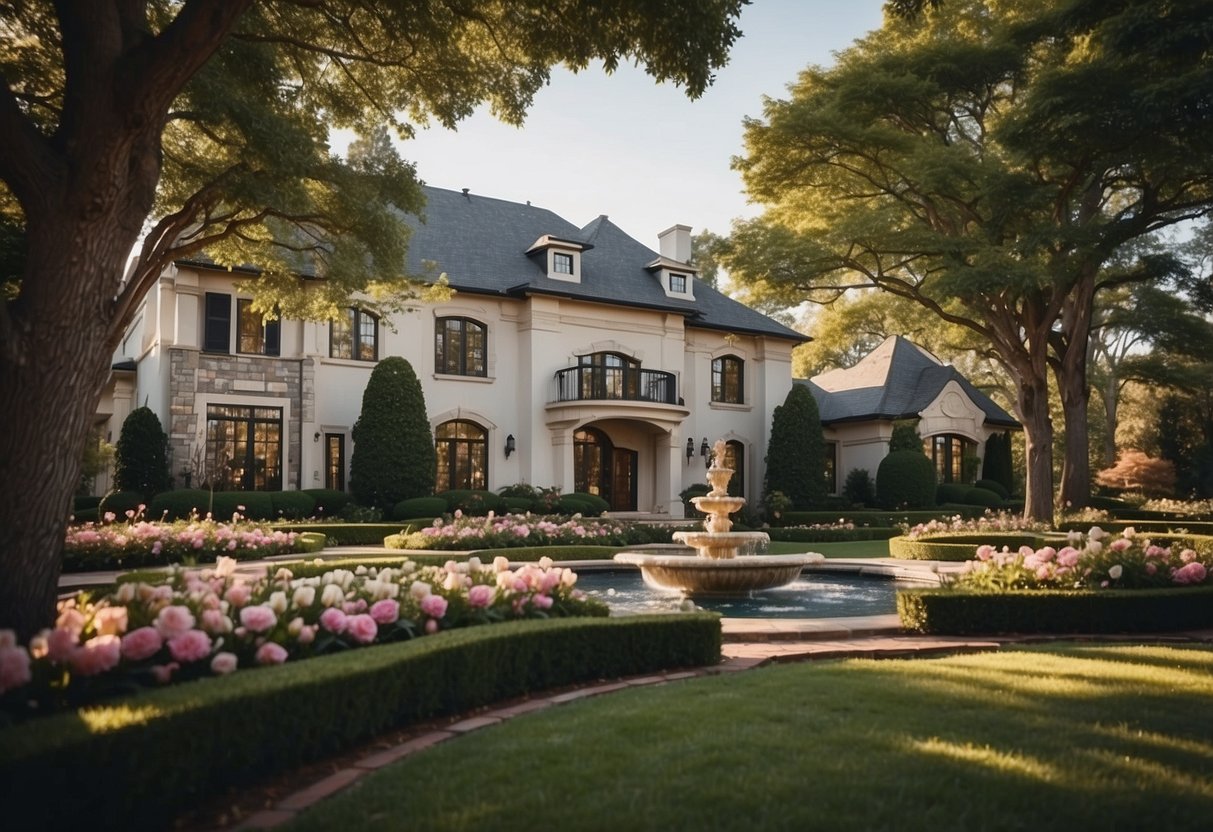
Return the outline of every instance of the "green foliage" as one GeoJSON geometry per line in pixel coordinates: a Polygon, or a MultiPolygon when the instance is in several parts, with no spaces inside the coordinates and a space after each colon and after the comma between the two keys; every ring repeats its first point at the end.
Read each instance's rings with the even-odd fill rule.
{"type": "Polygon", "coordinates": [[[998,549],[1006,547],[1013,552],[1022,546],[1031,546],[1034,550],[1044,545],[1045,540],[1042,536],[1028,533],[1002,532],[984,532],[975,534],[940,534],[912,538],[901,536],[889,539],[889,557],[919,560],[933,560],[959,562],[973,560],[978,546],[988,544],[998,549]]]}
{"type": "Polygon", "coordinates": [[[537,691],[583,682],[719,662],[721,640],[719,618],[713,614],[521,621],[469,629],[189,683],[91,707],[88,721],[73,712],[32,721],[0,731],[0,779],[38,807],[45,828],[68,828],[87,815],[96,828],[161,828],[199,798],[345,749],[394,728],[467,711],[537,691]],[[388,707],[351,707],[352,697],[392,704],[388,707]],[[212,730],[219,720],[228,728],[222,732],[212,730]]]}
{"type": "Polygon", "coordinates": [[[600,516],[608,511],[610,507],[609,503],[600,496],[584,492],[573,492],[567,495],[586,505],[588,509],[581,512],[583,515],[596,517],[600,516]]]}
{"type": "Polygon", "coordinates": [[[485,516],[490,512],[499,513],[504,510],[504,502],[501,496],[492,492],[484,490],[455,489],[438,493],[436,497],[441,498],[446,504],[446,513],[451,513],[459,511],[468,516],[485,516]]]}
{"type": "MultiPolygon", "coordinates": [[[[95,428],[90,431],[85,443],[83,456],[81,462],[81,477],[78,494],[86,494],[93,488],[96,477],[107,470],[114,459],[116,451],[115,446],[107,442],[102,438],[100,428],[95,428]]],[[[0,254],[0,264],[4,261],[0,254]]],[[[0,284],[4,279],[0,277],[0,284]]]]}
{"type": "Polygon", "coordinates": [[[697,509],[692,501],[694,498],[704,496],[710,492],[711,488],[707,483],[696,483],[682,490],[679,496],[684,505],[685,515],[689,517],[701,517],[705,515],[697,509]]]}
{"type": "Polygon", "coordinates": [[[858,526],[868,526],[879,527],[925,523],[933,520],[938,521],[957,515],[973,518],[980,517],[983,513],[983,509],[976,507],[957,506],[946,511],[936,510],[896,511],[896,512],[850,509],[838,512],[816,511],[792,511],[785,514],[786,525],[793,526],[841,522],[850,522],[858,526]]]}
{"type": "Polygon", "coordinates": [[[980,479],[973,484],[977,487],[993,492],[1004,500],[1008,499],[1010,495],[1008,490],[1000,481],[992,479],[980,479]]]}
{"type": "Polygon", "coordinates": [[[878,503],[888,509],[907,508],[911,509],[928,507],[934,505],[936,486],[936,474],[932,462],[919,449],[895,451],[886,456],[878,467],[876,485],[878,503]]]}
{"type": "Polygon", "coordinates": [[[333,489],[316,488],[318,489],[305,489],[301,492],[311,496],[315,502],[315,517],[332,517],[338,515],[341,511],[350,501],[349,495],[345,492],[333,489]]]}
{"type": "Polygon", "coordinates": [[[502,501],[506,511],[510,513],[520,513],[524,514],[529,511],[535,510],[537,506],[543,505],[540,501],[535,499],[522,497],[502,497],[502,501]]]}
{"type": "Polygon", "coordinates": [[[918,431],[917,420],[905,420],[894,423],[889,445],[889,452],[902,451],[916,451],[923,454],[923,440],[918,431]]]}
{"type": "Polygon", "coordinates": [[[418,497],[398,502],[392,509],[392,518],[399,520],[422,519],[428,521],[448,513],[448,502],[440,496],[432,497],[418,497]]]}
{"type": "Polygon", "coordinates": [[[273,517],[291,520],[303,519],[313,516],[316,503],[313,497],[301,491],[281,491],[270,493],[273,517]]]}
{"type": "Polygon", "coordinates": [[[941,483],[937,485],[936,494],[936,503],[940,505],[947,504],[962,504],[966,503],[966,495],[971,487],[960,483],[941,483]]]}
{"type": "Polygon", "coordinates": [[[876,500],[875,485],[868,470],[861,468],[854,468],[849,471],[844,483],[843,496],[852,504],[870,506],[874,504],[876,500]]]}
{"type": "Polygon", "coordinates": [[[790,499],[794,508],[805,509],[821,503],[825,496],[825,447],[817,404],[807,386],[795,383],[780,406],[774,410],[766,459],[766,479],[764,485],[764,494],[779,490],[790,499]]]}
{"type": "Polygon", "coordinates": [[[119,521],[125,521],[127,512],[137,512],[140,505],[146,505],[144,495],[136,491],[113,491],[103,497],[98,507],[99,515],[103,517],[108,513],[113,513],[119,521]]]}
{"type": "Polygon", "coordinates": [[[272,492],[240,491],[217,491],[213,493],[212,514],[216,520],[228,520],[236,514],[251,520],[267,520],[276,518],[272,496],[272,492]]]}
{"type": "Polygon", "coordinates": [[[156,414],[149,407],[141,407],[131,411],[123,423],[115,454],[114,486],[119,490],[138,491],[151,496],[168,489],[171,482],[168,465],[168,439],[156,414]]]}
{"type": "Polygon", "coordinates": [[[193,515],[205,517],[212,512],[211,500],[212,492],[205,489],[181,489],[159,493],[150,501],[146,513],[149,518],[157,520],[163,519],[172,520],[186,519],[193,515]]]}
{"type": "Polygon", "coordinates": [[[1213,586],[1187,588],[1132,590],[1010,590],[1002,592],[965,592],[946,589],[914,589],[897,591],[897,605],[902,627],[912,632],[946,635],[1009,633],[1125,633],[1172,632],[1213,627],[1213,586]]]}
{"type": "MultiPolygon", "coordinates": [[[[400,532],[402,528],[402,523],[357,523],[322,522],[318,523],[293,524],[289,523],[277,524],[273,527],[280,531],[311,532],[324,534],[333,546],[370,545],[381,545],[387,535],[400,532]]],[[[410,531],[412,527],[404,523],[405,532],[410,531]]]]}
{"type": "Polygon", "coordinates": [[[1014,468],[1012,458],[1011,438],[1009,433],[1004,432],[991,435],[987,440],[983,467],[982,480],[992,480],[1000,484],[1005,492],[1010,493],[1014,487],[1014,468]]]}
{"type": "Polygon", "coordinates": [[[319,552],[325,548],[327,544],[327,535],[317,532],[303,532],[297,534],[295,540],[294,550],[301,553],[310,554],[319,552]]]}
{"type": "Polygon", "coordinates": [[[359,503],[387,510],[402,500],[433,494],[435,472],[435,446],[426,411],[423,391],[411,364],[400,356],[391,356],[380,361],[372,372],[363,395],[361,413],[352,430],[354,445],[350,466],[350,484],[353,495],[359,503]]]}
{"type": "Polygon", "coordinates": [[[1001,507],[1004,501],[996,492],[980,487],[974,486],[966,489],[963,500],[958,501],[966,504],[983,506],[989,508],[996,508],[1001,507]]]}
{"type": "Polygon", "coordinates": [[[816,543],[821,542],[834,542],[888,540],[900,534],[900,529],[893,527],[860,527],[851,529],[841,528],[807,528],[786,527],[766,529],[771,541],[816,543]]]}

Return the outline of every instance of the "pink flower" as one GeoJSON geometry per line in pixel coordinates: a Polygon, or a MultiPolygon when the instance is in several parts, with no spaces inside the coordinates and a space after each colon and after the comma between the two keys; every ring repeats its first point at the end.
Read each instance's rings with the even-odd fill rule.
{"type": "Polygon", "coordinates": [[[68,663],[73,673],[84,676],[98,675],[115,667],[120,659],[121,639],[115,635],[102,635],[92,638],[84,643],[69,656],[68,663]]]}
{"type": "Polygon", "coordinates": [[[250,601],[251,593],[250,587],[246,584],[242,583],[234,583],[225,593],[224,598],[234,607],[242,607],[250,601]]]}
{"type": "Polygon", "coordinates": [[[314,642],[317,629],[317,625],[308,625],[303,627],[302,627],[297,636],[298,643],[302,645],[308,645],[314,642]]]}
{"type": "Polygon", "coordinates": [[[326,630],[332,633],[337,634],[344,632],[347,626],[347,616],[342,610],[336,607],[332,607],[325,610],[321,615],[319,621],[320,625],[326,630]]]}
{"type": "Polygon", "coordinates": [[[480,584],[472,587],[468,592],[468,601],[471,606],[477,608],[487,608],[491,603],[493,598],[494,592],[493,588],[487,585],[480,584]]]}
{"type": "Polygon", "coordinates": [[[280,645],[271,641],[266,641],[256,652],[255,657],[255,661],[260,665],[280,664],[286,661],[288,657],[288,653],[286,649],[280,645]]]}
{"type": "Polygon", "coordinates": [[[200,630],[195,629],[169,639],[168,646],[170,654],[174,660],[184,663],[197,661],[207,657],[212,649],[211,639],[207,634],[200,630]]]}
{"type": "Polygon", "coordinates": [[[393,599],[384,599],[374,603],[370,608],[369,615],[378,624],[384,625],[393,623],[397,621],[399,617],[399,602],[393,599]]]}
{"type": "Polygon", "coordinates": [[[426,615],[436,619],[442,618],[447,611],[448,603],[442,596],[430,594],[421,599],[420,605],[421,611],[426,615]]]}
{"type": "Polygon", "coordinates": [[[1172,572],[1172,580],[1178,584],[1198,584],[1203,582],[1207,575],[1207,570],[1205,566],[1198,561],[1192,561],[1172,572]]]}
{"type": "Polygon", "coordinates": [[[179,668],[179,664],[174,661],[164,665],[157,665],[153,666],[149,669],[153,679],[159,684],[168,684],[171,680],[173,674],[179,668]]]}
{"type": "Polygon", "coordinates": [[[235,654],[228,652],[219,652],[213,658],[210,665],[211,671],[217,675],[226,675],[236,671],[238,664],[238,658],[235,654]]]}
{"type": "Polygon", "coordinates": [[[103,607],[96,610],[93,621],[95,627],[99,635],[121,635],[126,629],[128,625],[128,615],[126,607],[117,606],[115,607],[103,607]]]}
{"type": "Polygon", "coordinates": [[[231,622],[217,609],[206,609],[201,614],[201,625],[204,630],[211,634],[218,634],[228,631],[231,622]]]}
{"type": "Polygon", "coordinates": [[[1108,549],[1115,552],[1122,552],[1128,549],[1131,545],[1132,541],[1124,537],[1121,537],[1109,544],[1108,549]]]}
{"type": "Polygon", "coordinates": [[[180,605],[170,605],[161,610],[156,619],[155,626],[161,635],[167,639],[183,633],[194,628],[196,621],[194,615],[187,607],[180,605]]]}
{"type": "Polygon", "coordinates": [[[47,655],[52,662],[59,664],[66,662],[77,646],[77,635],[68,630],[56,628],[48,633],[47,640],[47,655]]]}
{"type": "Polygon", "coordinates": [[[130,661],[142,661],[156,654],[163,645],[163,639],[157,629],[151,626],[143,626],[122,636],[121,645],[122,656],[130,661]]]}
{"type": "Polygon", "coordinates": [[[437,620],[433,619],[429,619],[425,622],[424,629],[427,634],[433,634],[439,632],[439,624],[437,620]]]}
{"type": "Polygon", "coordinates": [[[30,655],[22,646],[10,646],[0,647],[0,693],[22,686],[30,682],[32,676],[30,668],[30,655]]]}
{"type": "Polygon", "coordinates": [[[85,616],[77,609],[70,607],[63,610],[58,617],[56,621],[56,628],[70,632],[74,637],[78,638],[82,632],[85,622],[85,616]]]}
{"type": "Polygon", "coordinates": [[[264,633],[273,628],[277,622],[277,617],[272,609],[267,606],[259,605],[255,605],[242,608],[239,615],[241,623],[247,630],[256,633],[264,633]]]}
{"type": "Polygon", "coordinates": [[[378,626],[375,621],[370,615],[363,613],[348,617],[346,625],[346,634],[355,641],[362,644],[369,644],[377,637],[378,626]]]}
{"type": "Polygon", "coordinates": [[[531,598],[531,602],[536,608],[545,610],[551,608],[553,604],[553,600],[550,596],[543,594],[537,594],[531,598]]]}

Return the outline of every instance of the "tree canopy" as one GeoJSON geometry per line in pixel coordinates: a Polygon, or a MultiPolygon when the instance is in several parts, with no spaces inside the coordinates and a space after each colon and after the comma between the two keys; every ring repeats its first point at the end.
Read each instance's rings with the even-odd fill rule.
{"type": "Polygon", "coordinates": [[[1,435],[0,556],[10,578],[0,588],[0,623],[26,636],[52,617],[65,527],[85,436],[116,346],[148,289],[174,259],[204,253],[220,265],[252,267],[259,310],[298,317],[327,317],[355,291],[364,305],[399,303],[407,238],[395,211],[422,212],[416,171],[382,141],[371,141],[345,161],[327,146],[330,128],[351,128],[368,138],[384,123],[405,137],[422,122],[452,126],[483,103],[506,122],[518,123],[555,64],[582,69],[599,62],[610,72],[622,60],[641,62],[652,77],[682,85],[691,96],[702,94],[739,34],[735,23],[745,0],[519,0],[480,2],[461,0],[64,0],[54,3],[19,0],[0,5],[0,293],[0,390],[23,392],[7,404],[10,430],[1,435]],[[138,262],[128,272],[127,259],[142,235],[138,262]]]}
{"type": "Polygon", "coordinates": [[[1213,107],[1213,18],[1208,1],[1094,0],[950,0],[925,18],[907,22],[892,16],[883,29],[840,54],[836,68],[803,70],[787,100],[766,100],[763,118],[746,122],[746,156],[736,161],[752,198],[767,206],[760,218],[737,224],[723,260],[732,277],[785,300],[828,300],[854,288],[876,288],[908,298],[984,339],[1015,381],[1028,451],[1027,513],[1040,519],[1051,516],[1052,501],[1048,374],[1055,374],[1065,410],[1067,444],[1081,448],[1080,460],[1067,458],[1067,481],[1080,491],[1090,487],[1086,464],[1086,354],[1094,298],[1098,292],[1126,282],[1157,279],[1158,264],[1145,257],[1112,271],[1103,269],[1125,246],[1168,227],[1207,214],[1213,204],[1213,107]]]}

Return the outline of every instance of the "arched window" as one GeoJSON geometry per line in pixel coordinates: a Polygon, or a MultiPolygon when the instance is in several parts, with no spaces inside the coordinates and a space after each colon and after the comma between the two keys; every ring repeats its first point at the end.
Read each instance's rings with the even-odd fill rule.
{"type": "Polygon", "coordinates": [[[330,324],[330,357],[374,362],[378,360],[378,317],[371,313],[357,308],[346,308],[330,324]]]}
{"type": "Polygon", "coordinates": [[[483,377],[487,375],[486,364],[487,327],[477,321],[460,317],[437,318],[435,332],[435,373],[483,377]]]}
{"type": "Polygon", "coordinates": [[[745,497],[745,447],[740,441],[730,440],[725,444],[725,466],[734,470],[729,482],[728,491],[729,496],[745,497]]]}
{"type": "Polygon", "coordinates": [[[962,436],[954,434],[940,434],[924,439],[924,452],[931,456],[936,469],[938,481],[942,483],[962,483],[970,479],[964,469],[964,460],[966,456],[974,456],[976,452],[976,443],[962,436]]]}
{"type": "Polygon", "coordinates": [[[712,387],[711,398],[712,402],[739,404],[744,403],[744,360],[734,355],[728,355],[712,360],[712,387]]]}
{"type": "Polygon", "coordinates": [[[581,374],[581,399],[636,399],[638,393],[639,371],[639,363],[621,354],[612,352],[600,352],[581,356],[578,361],[579,367],[585,368],[581,374]]]}
{"type": "Polygon", "coordinates": [[[483,490],[487,488],[488,460],[487,430],[474,422],[463,420],[453,420],[439,424],[435,430],[436,460],[435,490],[439,491],[459,489],[483,490]]]}

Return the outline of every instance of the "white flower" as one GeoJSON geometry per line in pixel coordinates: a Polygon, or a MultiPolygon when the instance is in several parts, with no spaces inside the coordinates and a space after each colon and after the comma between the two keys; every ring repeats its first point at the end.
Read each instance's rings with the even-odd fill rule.
{"type": "Polygon", "coordinates": [[[415,600],[420,600],[431,594],[432,589],[430,584],[419,580],[413,582],[410,588],[410,594],[415,600]]]}
{"type": "Polygon", "coordinates": [[[496,572],[504,572],[509,569],[509,562],[507,558],[503,556],[496,556],[493,561],[493,567],[496,572]]]}
{"type": "Polygon", "coordinates": [[[226,556],[218,556],[214,569],[214,573],[217,577],[226,578],[233,574],[237,565],[237,559],[226,556]]]}
{"type": "Polygon", "coordinates": [[[302,608],[306,608],[314,604],[316,592],[314,587],[305,585],[296,588],[292,598],[292,604],[297,607],[302,608]]]}
{"type": "Polygon", "coordinates": [[[325,607],[332,607],[341,604],[344,600],[344,592],[339,584],[330,583],[324,586],[321,595],[321,604],[325,607]]]}
{"type": "Polygon", "coordinates": [[[1109,568],[1108,573],[1110,578],[1114,580],[1119,579],[1123,573],[1123,568],[1119,563],[1109,568]]]}
{"type": "Polygon", "coordinates": [[[280,591],[276,591],[270,594],[268,605],[275,613],[280,615],[284,613],[288,607],[288,603],[285,592],[280,591]]]}

